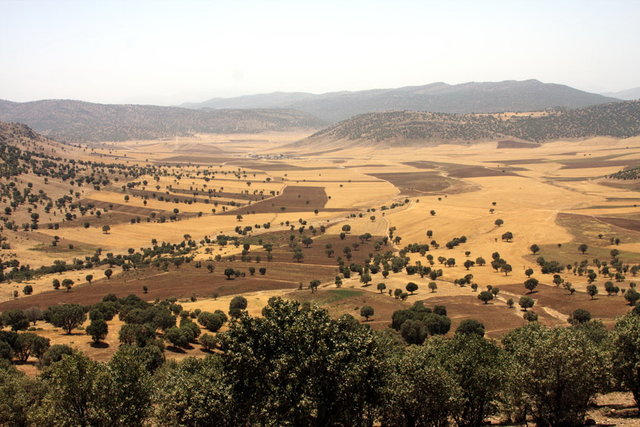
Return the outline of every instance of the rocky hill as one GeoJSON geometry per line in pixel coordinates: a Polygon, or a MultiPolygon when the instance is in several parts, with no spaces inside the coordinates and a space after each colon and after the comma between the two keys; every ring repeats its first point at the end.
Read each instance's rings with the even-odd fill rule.
{"type": "Polygon", "coordinates": [[[120,141],[134,139],[150,139],[186,135],[197,133],[228,133],[259,132],[273,130],[286,130],[300,128],[320,128],[324,122],[303,112],[288,110],[246,109],[205,111],[173,107],[138,105],[114,105],[98,104],[69,100],[48,100],[20,103],[0,100],[0,120],[25,123],[37,131],[53,139],[68,142],[120,141]]]}
{"type": "Polygon", "coordinates": [[[560,139],[576,139],[597,136],[608,136],[623,138],[640,135],[640,101],[625,101],[572,110],[553,110],[537,114],[516,115],[504,114],[455,114],[408,111],[399,111],[363,114],[325,129],[298,143],[309,144],[344,140],[351,141],[375,142],[388,145],[397,145],[421,143],[466,142],[512,139],[523,141],[538,142],[560,139]]]}
{"type": "Polygon", "coordinates": [[[536,80],[525,81],[473,82],[455,85],[440,83],[391,89],[380,89],[350,92],[336,92],[317,95],[306,93],[278,93],[246,96],[231,98],[216,98],[201,103],[183,104],[190,108],[290,108],[308,113],[332,123],[365,113],[398,110],[407,110],[452,113],[488,113],[512,111],[537,111],[555,107],[576,108],[617,101],[617,99],[575,89],[564,85],[544,83],[536,80]]]}
{"type": "Polygon", "coordinates": [[[26,125],[18,123],[8,123],[0,121],[0,144],[14,144],[24,140],[35,141],[40,141],[45,139],[43,136],[38,134],[26,125]]]}

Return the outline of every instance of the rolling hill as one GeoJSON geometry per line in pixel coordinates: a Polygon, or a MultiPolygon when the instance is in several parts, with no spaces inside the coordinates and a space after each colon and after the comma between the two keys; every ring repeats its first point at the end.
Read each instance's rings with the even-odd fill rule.
{"type": "Polygon", "coordinates": [[[564,85],[545,83],[535,80],[524,81],[475,82],[453,85],[442,83],[434,83],[422,86],[412,86],[393,89],[379,89],[350,92],[337,92],[321,94],[279,92],[270,94],[252,95],[233,98],[216,98],[200,103],[183,104],[184,107],[200,109],[241,108],[287,108],[302,111],[333,123],[364,113],[397,110],[406,110],[448,113],[488,113],[512,111],[537,111],[555,107],[576,108],[617,101],[617,99],[578,90],[564,85]]]}
{"type": "Polygon", "coordinates": [[[295,144],[300,145],[315,145],[340,141],[358,141],[365,143],[375,142],[384,145],[403,145],[408,144],[466,142],[512,140],[535,142],[562,139],[576,139],[597,136],[608,136],[623,138],[640,135],[640,101],[628,101],[606,104],[572,110],[551,110],[543,113],[519,115],[503,114],[461,114],[433,113],[413,111],[399,111],[363,114],[342,122],[318,132],[306,139],[295,144]]]}
{"type": "Polygon", "coordinates": [[[631,100],[640,99],[640,87],[635,87],[637,88],[633,88],[620,91],[617,92],[603,93],[604,96],[607,96],[625,100],[631,100]]]}
{"type": "Polygon", "coordinates": [[[0,100],[0,121],[25,123],[37,131],[53,139],[68,142],[120,141],[134,139],[151,139],[201,133],[251,133],[272,130],[284,130],[302,128],[320,128],[324,122],[303,112],[280,109],[245,109],[205,111],[181,108],[141,105],[115,105],[99,104],[70,100],[48,100],[20,103],[0,100]]]}

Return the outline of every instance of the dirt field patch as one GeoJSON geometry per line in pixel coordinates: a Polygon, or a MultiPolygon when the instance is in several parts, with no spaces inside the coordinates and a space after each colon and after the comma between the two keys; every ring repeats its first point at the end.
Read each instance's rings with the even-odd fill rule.
{"type": "Polygon", "coordinates": [[[511,167],[498,169],[472,165],[463,165],[448,163],[444,163],[424,161],[416,161],[414,162],[405,162],[404,164],[420,169],[435,169],[445,171],[449,177],[460,178],[485,177],[496,176],[503,176],[508,175],[512,176],[517,175],[515,171],[524,169],[511,167]]]}
{"type": "Polygon", "coordinates": [[[401,172],[397,173],[374,173],[367,174],[376,178],[387,181],[399,188],[404,195],[437,194],[445,193],[450,194],[462,193],[475,188],[471,185],[456,179],[443,176],[438,172],[401,172]]]}
{"type": "Polygon", "coordinates": [[[634,219],[623,218],[603,217],[596,217],[596,219],[616,226],[625,229],[635,231],[640,231],[640,220],[634,219]]]}
{"type": "Polygon", "coordinates": [[[528,143],[515,141],[505,140],[501,141],[499,141],[497,145],[497,149],[510,148],[536,148],[540,146],[539,144],[528,143]]]}
{"type": "Polygon", "coordinates": [[[628,159],[617,159],[623,155],[617,154],[605,155],[607,156],[591,157],[587,156],[585,157],[560,161],[563,165],[561,169],[573,169],[596,168],[619,166],[620,167],[635,167],[640,163],[638,160],[628,159]]]}
{"type": "Polygon", "coordinates": [[[409,304],[385,294],[374,293],[355,288],[334,288],[332,289],[321,289],[314,293],[307,290],[303,291],[297,291],[286,294],[286,297],[292,299],[302,302],[310,302],[328,310],[332,317],[338,317],[345,314],[349,314],[376,329],[382,329],[390,327],[393,311],[409,308],[409,304]],[[374,310],[374,314],[369,321],[365,321],[360,315],[360,309],[366,305],[371,306],[374,310]]]}
{"type": "Polygon", "coordinates": [[[167,272],[152,268],[137,272],[128,272],[108,280],[104,279],[95,281],[90,285],[80,285],[67,292],[63,290],[47,292],[0,303],[0,311],[15,308],[24,309],[35,305],[42,308],[61,303],[91,304],[101,300],[106,294],[113,293],[121,297],[131,294],[135,294],[146,300],[164,299],[169,297],[189,298],[193,295],[201,297],[210,297],[215,293],[221,296],[255,291],[290,288],[297,288],[300,281],[306,284],[310,277],[326,280],[333,279],[336,271],[336,267],[296,263],[262,262],[263,263],[215,262],[215,273],[209,273],[205,267],[197,268],[190,264],[184,265],[177,270],[172,268],[167,272]],[[223,273],[228,266],[245,273],[245,277],[228,280],[223,273]],[[268,272],[263,276],[257,272],[252,277],[248,271],[249,267],[266,267],[268,272]],[[143,293],[143,286],[148,286],[148,293],[143,293]]]}
{"type": "MultiPolygon", "coordinates": [[[[509,309],[504,301],[498,300],[485,304],[478,300],[476,295],[471,296],[434,297],[425,301],[425,305],[429,306],[436,305],[444,305],[447,309],[447,313],[452,321],[451,333],[453,333],[458,326],[463,320],[474,319],[483,323],[485,327],[486,336],[493,338],[499,338],[510,330],[524,325],[527,322],[522,318],[523,313],[517,308],[509,309]]],[[[551,325],[558,323],[553,318],[542,311],[533,309],[539,316],[540,323],[551,325]]]]}
{"type": "Polygon", "coordinates": [[[172,156],[160,159],[154,161],[155,163],[166,164],[169,162],[178,163],[203,163],[210,164],[219,165],[226,162],[232,161],[237,159],[226,157],[216,157],[204,155],[178,155],[176,156],[172,156]]]}
{"type": "Polygon", "coordinates": [[[342,211],[342,209],[323,209],[329,199],[324,187],[306,186],[286,186],[280,195],[269,199],[257,202],[241,208],[223,213],[220,215],[234,215],[252,213],[274,213],[297,212],[312,212],[316,209],[326,211],[342,211]]]}
{"type": "MultiPolygon", "coordinates": [[[[350,263],[361,264],[368,257],[370,253],[375,253],[374,245],[381,237],[373,237],[369,240],[364,242],[354,235],[347,235],[343,241],[338,235],[326,234],[311,239],[315,240],[308,248],[301,244],[304,256],[303,262],[306,264],[325,265],[337,267],[336,257],[342,257],[349,266],[350,263]],[[344,250],[348,247],[351,251],[352,259],[347,261],[344,250]],[[334,253],[330,258],[327,254],[327,245],[330,245],[334,253]],[[358,244],[357,248],[354,248],[354,243],[358,244]]],[[[273,260],[277,262],[293,262],[293,251],[286,245],[278,247],[274,245],[274,249],[272,253],[273,260]]],[[[263,260],[267,254],[264,250],[258,249],[251,251],[252,255],[260,255],[263,260]]],[[[382,246],[381,253],[393,249],[390,244],[389,246],[382,246]]],[[[288,232],[285,239],[288,243],[288,235],[293,234],[288,232]]],[[[297,231],[293,235],[298,236],[297,231]]]]}
{"type": "MultiPolygon", "coordinates": [[[[575,310],[580,308],[589,311],[594,319],[602,320],[605,325],[611,326],[617,317],[621,316],[628,312],[631,308],[622,296],[607,296],[601,283],[595,282],[601,292],[593,301],[586,293],[580,292],[576,292],[571,296],[567,291],[559,287],[544,285],[539,286],[533,294],[526,294],[536,300],[536,305],[532,308],[536,313],[541,314],[541,307],[548,307],[561,313],[567,316],[571,315],[575,310]]],[[[501,287],[501,290],[518,295],[525,295],[527,291],[523,285],[510,285],[501,287]]]]}
{"type": "MultiPolygon", "coordinates": [[[[563,243],[559,246],[555,244],[541,245],[539,255],[527,255],[527,259],[534,263],[537,256],[542,256],[548,260],[554,260],[564,264],[572,263],[585,259],[590,261],[594,258],[605,260],[610,258],[611,238],[619,238],[622,243],[636,243],[640,238],[640,234],[630,230],[621,228],[613,224],[592,216],[567,213],[559,213],[556,218],[556,223],[564,228],[574,236],[573,242],[563,243]],[[588,245],[589,249],[584,255],[578,250],[578,246],[583,243],[588,245]]],[[[620,250],[620,258],[626,263],[635,263],[640,262],[640,254],[620,250]]],[[[618,218],[608,218],[614,220],[618,218]]]]}

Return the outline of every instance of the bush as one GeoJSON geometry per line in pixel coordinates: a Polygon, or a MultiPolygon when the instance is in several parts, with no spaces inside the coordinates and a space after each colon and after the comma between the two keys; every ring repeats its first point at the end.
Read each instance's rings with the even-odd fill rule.
{"type": "Polygon", "coordinates": [[[210,334],[204,334],[199,338],[199,342],[204,350],[209,351],[210,351],[216,348],[218,343],[218,339],[214,336],[210,334]]]}
{"type": "Polygon", "coordinates": [[[198,322],[204,327],[210,331],[216,332],[222,327],[226,320],[226,315],[224,317],[217,313],[201,312],[197,318],[198,322]]]}
{"type": "Polygon", "coordinates": [[[480,322],[476,320],[472,319],[466,319],[461,322],[456,330],[455,334],[466,335],[470,335],[474,334],[483,337],[485,333],[485,329],[484,325],[480,322]]]}
{"type": "Polygon", "coordinates": [[[178,347],[185,348],[189,346],[191,333],[187,330],[182,328],[173,327],[166,330],[164,334],[164,338],[171,343],[174,347],[178,347]]]}

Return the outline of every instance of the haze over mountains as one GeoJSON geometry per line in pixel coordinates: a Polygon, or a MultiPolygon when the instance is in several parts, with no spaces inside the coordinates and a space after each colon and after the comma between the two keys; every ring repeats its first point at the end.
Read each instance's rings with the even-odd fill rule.
{"type": "Polygon", "coordinates": [[[228,98],[215,98],[204,102],[183,104],[184,107],[200,109],[239,108],[284,108],[293,109],[308,113],[328,122],[334,123],[356,115],[371,112],[399,110],[410,110],[449,113],[487,113],[511,111],[537,111],[555,107],[576,108],[616,101],[618,99],[583,91],[564,85],[541,82],[537,80],[511,81],[497,82],[473,82],[455,85],[443,83],[434,83],[422,86],[411,86],[393,89],[379,89],[350,92],[345,91],[321,94],[281,92],[228,98]]]}
{"type": "MultiPolygon", "coordinates": [[[[67,142],[121,141],[135,139],[154,139],[205,133],[253,133],[302,129],[318,130],[341,121],[348,120],[324,131],[326,135],[338,135],[342,138],[383,140],[389,138],[411,139],[420,138],[432,140],[440,138],[444,141],[486,139],[505,135],[526,140],[543,140],[552,135],[561,136],[561,132],[542,132],[548,136],[538,137],[539,131],[515,131],[513,127],[531,126],[527,120],[507,121],[469,115],[473,113],[526,112],[563,109],[577,109],[601,104],[621,102],[619,99],[582,91],[564,85],[544,83],[537,80],[452,84],[438,83],[392,89],[380,89],[352,92],[337,92],[318,95],[307,93],[276,93],[224,99],[214,99],[198,104],[184,104],[190,108],[140,105],[98,104],[72,100],[45,100],[20,103],[0,100],[0,121],[23,123],[52,139],[67,142]],[[407,119],[407,111],[418,112],[407,119]],[[512,127],[504,129],[506,122],[512,127]]],[[[617,118],[613,117],[609,123],[601,122],[597,130],[605,135],[621,135],[629,126],[623,126],[623,130],[609,129],[617,118]]],[[[591,126],[579,121],[567,124],[574,134],[592,135],[593,126],[583,132],[575,132],[575,126],[591,126]]],[[[545,122],[547,126],[556,126],[553,122],[545,122]]]]}
{"type": "Polygon", "coordinates": [[[70,100],[48,100],[20,103],[0,100],[0,121],[25,123],[35,130],[51,138],[65,142],[121,141],[135,139],[152,139],[202,133],[250,133],[274,130],[288,130],[302,128],[320,128],[324,123],[314,117],[300,111],[273,109],[245,109],[204,111],[173,107],[142,105],[116,105],[99,104],[70,100]]]}
{"type": "Polygon", "coordinates": [[[640,86],[635,88],[627,89],[622,91],[614,92],[603,93],[602,95],[616,98],[626,100],[631,100],[640,99],[640,86]]]}

